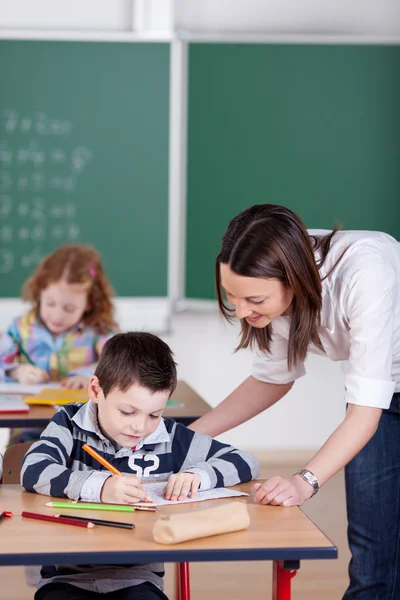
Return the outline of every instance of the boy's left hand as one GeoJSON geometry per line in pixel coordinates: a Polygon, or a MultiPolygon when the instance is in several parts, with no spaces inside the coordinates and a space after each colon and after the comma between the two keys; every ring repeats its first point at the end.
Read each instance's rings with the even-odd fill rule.
{"type": "Polygon", "coordinates": [[[87,388],[90,379],[82,375],[75,375],[66,379],[61,382],[61,386],[64,388],[73,389],[82,389],[87,388]]]}
{"type": "Polygon", "coordinates": [[[174,474],[169,477],[167,484],[164,490],[164,495],[165,499],[175,501],[185,500],[190,495],[191,499],[195,498],[201,482],[200,475],[195,473],[188,473],[183,472],[174,474]]]}

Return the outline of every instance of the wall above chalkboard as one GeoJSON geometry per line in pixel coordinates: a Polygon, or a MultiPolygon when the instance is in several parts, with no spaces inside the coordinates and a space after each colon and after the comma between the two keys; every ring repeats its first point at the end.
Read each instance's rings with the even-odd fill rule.
{"type": "Polygon", "coordinates": [[[22,284],[42,257],[60,244],[78,241],[93,244],[102,254],[106,269],[118,296],[167,296],[169,89],[169,43],[153,43],[149,44],[22,41],[0,41],[0,76],[2,92],[0,98],[0,296],[18,297],[22,284]]]}

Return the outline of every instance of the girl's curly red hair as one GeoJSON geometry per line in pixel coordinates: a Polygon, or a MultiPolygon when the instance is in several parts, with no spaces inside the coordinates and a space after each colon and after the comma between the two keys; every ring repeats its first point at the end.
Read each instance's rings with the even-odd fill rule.
{"type": "Polygon", "coordinates": [[[114,319],[114,310],[112,302],[113,290],[104,272],[100,255],[92,246],[81,244],[62,245],[52,253],[42,260],[31,277],[25,283],[22,290],[22,298],[31,302],[37,315],[39,314],[40,294],[48,285],[63,280],[70,284],[79,284],[88,286],[88,309],[84,314],[82,320],[84,325],[92,328],[99,334],[103,335],[117,330],[117,325],[114,319]]]}

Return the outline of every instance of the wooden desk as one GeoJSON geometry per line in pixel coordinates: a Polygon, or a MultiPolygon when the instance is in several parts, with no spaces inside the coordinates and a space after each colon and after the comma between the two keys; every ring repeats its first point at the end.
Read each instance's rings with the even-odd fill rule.
{"type": "MultiPolygon", "coordinates": [[[[125,564],[135,562],[170,562],[267,560],[274,561],[274,600],[289,600],[292,571],[298,569],[300,560],[337,558],[337,548],[300,509],[259,506],[248,502],[251,521],[249,530],[196,540],[176,545],[157,545],[152,538],[152,527],[160,514],[193,511],[230,501],[225,499],[189,504],[159,507],[158,513],[107,513],[106,517],[98,511],[79,511],[79,516],[89,516],[136,523],[133,531],[98,526],[91,530],[27,519],[20,517],[22,510],[47,514],[58,514],[60,509],[45,507],[48,497],[22,492],[18,485],[0,485],[0,510],[12,510],[14,517],[3,519],[0,523],[1,540],[0,549],[0,566],[55,564],[125,564]]],[[[245,484],[236,487],[248,492],[251,484],[245,484]]],[[[66,514],[73,514],[72,510],[66,514]]]]}
{"type": "MultiPolygon", "coordinates": [[[[184,404],[184,407],[167,407],[163,416],[172,417],[178,422],[187,425],[202,416],[210,410],[210,406],[184,381],[179,381],[176,389],[173,395],[173,399],[184,404]]],[[[45,428],[57,409],[51,406],[42,406],[36,405],[30,407],[29,413],[0,413],[0,428],[12,428],[16,427],[39,428],[45,428]]]]}

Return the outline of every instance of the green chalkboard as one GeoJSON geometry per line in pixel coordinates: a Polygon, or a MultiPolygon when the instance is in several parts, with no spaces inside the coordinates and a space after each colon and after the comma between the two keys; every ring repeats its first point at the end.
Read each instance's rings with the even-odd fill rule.
{"type": "Polygon", "coordinates": [[[309,227],[330,228],[335,220],[341,220],[346,229],[381,229],[400,239],[400,46],[216,44],[190,44],[189,101],[186,296],[194,298],[214,298],[213,267],[223,234],[230,218],[249,205],[268,202],[286,205],[297,212],[309,227]]]}
{"type": "Polygon", "coordinates": [[[42,41],[0,41],[0,296],[18,297],[21,286],[40,258],[62,243],[80,241],[92,244],[102,253],[107,274],[119,296],[167,296],[169,94],[169,43],[52,42],[42,41]]]}

